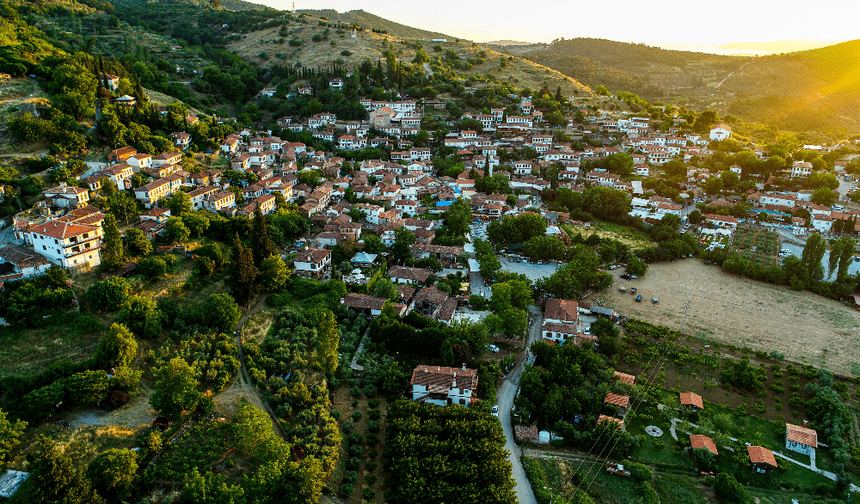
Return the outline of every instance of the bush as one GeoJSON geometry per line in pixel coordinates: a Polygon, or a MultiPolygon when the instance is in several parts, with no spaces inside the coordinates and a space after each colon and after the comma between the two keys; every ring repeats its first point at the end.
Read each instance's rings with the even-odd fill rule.
{"type": "Polygon", "coordinates": [[[351,484],[358,480],[358,472],[354,471],[348,471],[344,476],[343,478],[343,482],[347,484],[351,484]]]}
{"type": "Polygon", "coordinates": [[[362,498],[366,500],[371,500],[375,497],[376,493],[375,491],[369,488],[366,488],[362,490],[362,498]]]}
{"type": "Polygon", "coordinates": [[[377,480],[377,476],[373,474],[372,474],[365,476],[365,482],[369,485],[373,485],[377,480]]]}
{"type": "Polygon", "coordinates": [[[351,416],[354,421],[358,421],[362,416],[362,412],[359,410],[357,410],[353,412],[351,416]]]}
{"type": "Polygon", "coordinates": [[[377,408],[381,405],[381,400],[377,398],[372,399],[368,400],[368,406],[371,408],[377,408]]]}
{"type": "Polygon", "coordinates": [[[368,411],[368,418],[371,420],[377,420],[381,417],[381,413],[379,409],[372,409],[368,411]]]}
{"type": "Polygon", "coordinates": [[[87,291],[87,298],[96,310],[116,311],[123,305],[132,291],[132,287],[127,280],[121,277],[109,277],[93,284],[87,291]]]}
{"type": "Polygon", "coordinates": [[[372,420],[368,422],[368,426],[367,427],[369,432],[374,433],[378,432],[380,430],[378,422],[372,420]]]}
{"type": "Polygon", "coordinates": [[[373,472],[377,468],[377,464],[376,463],[371,461],[372,462],[367,462],[365,465],[365,467],[368,471],[373,472]]]}
{"type": "Polygon", "coordinates": [[[338,494],[342,497],[346,498],[350,496],[354,492],[354,488],[353,484],[347,484],[349,483],[341,485],[341,486],[338,491],[338,494]]]}

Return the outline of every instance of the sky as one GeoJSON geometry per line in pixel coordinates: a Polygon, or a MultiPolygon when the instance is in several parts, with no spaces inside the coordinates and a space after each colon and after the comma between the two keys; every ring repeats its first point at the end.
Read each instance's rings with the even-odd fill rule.
{"type": "MultiPolygon", "coordinates": [[[[732,42],[760,42],[799,39],[851,40],[860,37],[856,22],[860,11],[860,3],[856,0],[817,0],[811,3],[798,0],[718,0],[711,2],[695,2],[688,0],[617,0],[606,2],[590,0],[532,3],[519,0],[432,0],[425,2],[394,0],[296,0],[296,9],[334,9],[340,12],[360,9],[399,23],[474,41],[485,42],[503,39],[530,42],[549,42],[558,38],[590,37],[656,45],[701,44],[716,45],[732,42]]],[[[249,0],[280,9],[291,9],[292,0],[249,0]]]]}

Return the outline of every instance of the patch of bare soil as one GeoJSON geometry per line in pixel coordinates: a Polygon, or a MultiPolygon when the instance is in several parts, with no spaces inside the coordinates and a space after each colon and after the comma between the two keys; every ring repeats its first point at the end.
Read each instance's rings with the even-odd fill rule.
{"type": "Polygon", "coordinates": [[[614,271],[615,283],[610,289],[598,294],[605,302],[605,306],[613,308],[621,315],[680,330],[685,327],[685,334],[699,339],[749,347],[754,350],[779,353],[792,361],[811,364],[845,374],[860,373],[860,313],[846,304],[823,298],[807,291],[794,291],[786,287],[773,285],[727,274],[718,267],[705,265],[700,260],[688,259],[676,262],[652,265],[643,279],[629,281],[620,279],[621,270],[614,271]],[[639,303],[628,291],[634,286],[644,298],[639,303]],[[629,288],[627,293],[618,292],[621,285],[629,288]],[[686,318],[684,305],[689,301],[690,306],[686,318]],[[659,298],[659,304],[651,303],[653,297],[659,298]]]}

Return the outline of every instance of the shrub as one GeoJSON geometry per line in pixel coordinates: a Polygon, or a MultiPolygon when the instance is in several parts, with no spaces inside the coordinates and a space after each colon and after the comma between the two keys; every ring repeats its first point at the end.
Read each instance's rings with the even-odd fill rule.
{"type": "Polygon", "coordinates": [[[291,46],[297,47],[302,45],[302,44],[301,40],[296,39],[292,39],[287,43],[291,46]]]}
{"type": "Polygon", "coordinates": [[[372,409],[368,411],[368,418],[372,420],[377,420],[381,417],[381,413],[379,409],[372,409]]]}
{"type": "MultiPolygon", "coordinates": [[[[369,433],[366,437],[366,441],[367,445],[372,446],[376,445],[378,442],[378,435],[375,433],[369,433]]],[[[370,452],[375,454],[376,450],[370,450],[372,451],[370,452]]]]}
{"type": "Polygon", "coordinates": [[[343,50],[342,52],[341,50],[341,55],[344,56],[351,56],[353,53],[351,51],[347,50],[343,50]]]}
{"type": "Polygon", "coordinates": [[[123,277],[109,277],[93,284],[87,291],[87,297],[91,304],[98,310],[116,311],[125,303],[132,290],[132,286],[123,277]]]}
{"type": "Polygon", "coordinates": [[[379,425],[377,421],[372,420],[368,422],[368,426],[367,427],[369,432],[374,433],[378,432],[380,430],[379,425]]]}
{"type": "Polygon", "coordinates": [[[373,489],[369,488],[366,488],[362,490],[362,498],[366,500],[371,500],[375,497],[376,493],[373,489]]]}
{"type": "Polygon", "coordinates": [[[373,485],[377,480],[377,476],[373,474],[369,475],[365,477],[365,482],[369,485],[373,485]]]}
{"type": "Polygon", "coordinates": [[[377,398],[372,399],[368,400],[368,406],[371,408],[377,408],[381,404],[381,400],[377,398]]]}
{"type": "Polygon", "coordinates": [[[351,416],[354,421],[358,421],[362,416],[362,412],[359,410],[357,410],[353,412],[351,416]]]}
{"type": "Polygon", "coordinates": [[[346,483],[351,484],[358,480],[358,472],[354,471],[349,471],[344,475],[343,480],[343,482],[346,483]]]}
{"type": "Polygon", "coordinates": [[[351,395],[355,398],[360,398],[362,394],[362,392],[360,388],[356,386],[355,386],[350,389],[350,395],[351,395]]]}
{"type": "Polygon", "coordinates": [[[338,493],[340,496],[345,498],[351,496],[354,490],[354,486],[351,484],[344,484],[339,488],[338,493]]]}
{"type": "Polygon", "coordinates": [[[365,464],[365,467],[368,471],[373,472],[377,467],[377,463],[370,461],[365,464]]]}

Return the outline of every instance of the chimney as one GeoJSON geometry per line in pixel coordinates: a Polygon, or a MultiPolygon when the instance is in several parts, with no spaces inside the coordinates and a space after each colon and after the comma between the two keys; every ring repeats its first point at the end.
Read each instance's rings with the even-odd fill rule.
{"type": "Polygon", "coordinates": [[[807,428],[808,420],[804,420],[803,423],[803,427],[806,428],[807,428]]]}
{"type": "Polygon", "coordinates": [[[462,365],[462,370],[466,370],[466,365],[464,362],[462,365]]]}

